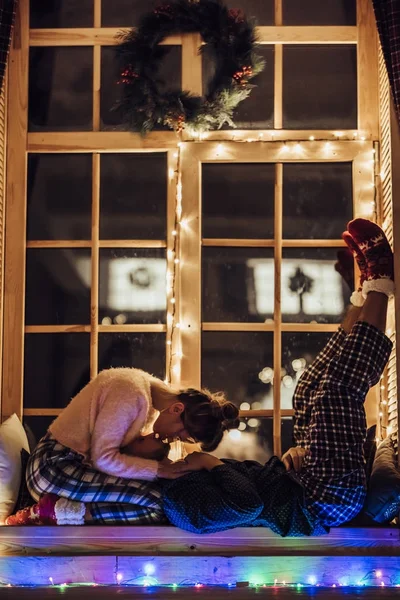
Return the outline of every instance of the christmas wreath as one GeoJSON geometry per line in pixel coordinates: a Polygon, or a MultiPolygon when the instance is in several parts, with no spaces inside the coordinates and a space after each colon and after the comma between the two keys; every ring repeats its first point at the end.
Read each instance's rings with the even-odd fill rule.
{"type": "Polygon", "coordinates": [[[254,86],[249,83],[264,67],[263,59],[255,53],[256,42],[254,25],[248,22],[241,10],[228,8],[219,0],[173,0],[161,4],[142,18],[138,28],[122,33],[117,49],[120,63],[120,80],[122,91],[117,107],[121,111],[123,120],[131,130],[140,131],[144,134],[151,131],[158,123],[180,132],[184,129],[193,134],[221,127],[225,124],[234,126],[233,111],[250,93],[254,86]],[[215,66],[215,72],[205,96],[196,96],[181,90],[161,91],[162,83],[157,77],[161,59],[168,51],[168,46],[160,46],[161,41],[173,34],[199,32],[206,45],[211,49],[215,66]]]}

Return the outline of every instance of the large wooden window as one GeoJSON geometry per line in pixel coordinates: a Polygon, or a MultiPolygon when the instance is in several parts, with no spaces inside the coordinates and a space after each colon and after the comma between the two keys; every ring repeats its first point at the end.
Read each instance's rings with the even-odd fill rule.
{"type": "MultiPolygon", "coordinates": [[[[39,437],[76,392],[103,368],[136,365],[176,384],[224,389],[241,410],[240,430],[229,433],[218,451],[225,456],[263,459],[290,446],[293,414],[291,403],[296,380],[336,328],[351,291],[335,269],[343,225],[355,215],[379,216],[378,76],[376,34],[369,0],[331,0],[323,2],[290,0],[241,0],[243,10],[257,19],[259,38],[266,65],[250,98],[238,108],[236,129],[227,128],[192,138],[159,128],[145,138],[124,130],[117,112],[111,111],[118,97],[115,37],[120,28],[135,25],[141,13],[153,7],[149,0],[50,2],[46,11],[39,0],[21,0],[9,72],[9,104],[3,392],[2,416],[18,412],[39,437]]],[[[213,67],[207,52],[198,54],[199,35],[176,35],[164,41],[171,48],[161,68],[166,87],[179,85],[196,93],[206,89],[213,67]]]]}

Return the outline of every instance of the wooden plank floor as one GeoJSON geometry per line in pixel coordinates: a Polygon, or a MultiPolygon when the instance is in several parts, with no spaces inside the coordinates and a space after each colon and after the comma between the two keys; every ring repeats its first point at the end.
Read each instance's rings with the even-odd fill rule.
{"type": "Polygon", "coordinates": [[[183,589],[149,588],[145,590],[135,590],[119,587],[104,587],[90,588],[85,587],[60,590],[51,588],[38,588],[34,589],[22,588],[4,588],[0,590],[1,600],[111,600],[115,598],[126,600],[144,600],[145,598],[155,600],[212,600],[241,600],[269,598],[273,597],[279,600],[305,600],[311,598],[322,600],[337,600],[341,598],[359,598],[363,600],[388,600],[394,598],[400,598],[400,589],[390,588],[370,588],[366,589],[344,588],[337,589],[314,588],[299,590],[278,588],[258,589],[246,589],[242,588],[230,589],[221,588],[183,589]]]}

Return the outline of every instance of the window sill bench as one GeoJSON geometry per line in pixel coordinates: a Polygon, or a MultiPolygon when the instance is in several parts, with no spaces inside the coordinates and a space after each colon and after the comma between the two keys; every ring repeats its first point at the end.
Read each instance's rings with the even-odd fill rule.
{"type": "Polygon", "coordinates": [[[168,526],[77,526],[49,527],[45,526],[11,527],[0,527],[0,556],[108,556],[112,555],[127,556],[251,556],[258,557],[281,556],[392,556],[400,553],[400,529],[394,526],[381,527],[335,528],[327,535],[316,537],[292,538],[283,538],[264,528],[238,528],[220,533],[199,535],[168,526]]]}

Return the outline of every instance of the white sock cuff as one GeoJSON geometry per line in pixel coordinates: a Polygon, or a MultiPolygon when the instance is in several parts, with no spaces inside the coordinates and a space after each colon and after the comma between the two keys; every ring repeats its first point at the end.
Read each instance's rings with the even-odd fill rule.
{"type": "Polygon", "coordinates": [[[394,285],[394,281],[388,277],[381,277],[377,279],[368,280],[363,283],[362,294],[365,300],[369,292],[377,292],[385,294],[389,297],[393,296],[395,287],[394,285]]]}
{"type": "Polygon", "coordinates": [[[56,519],[57,525],[84,525],[84,518],[86,510],[85,504],[82,502],[78,502],[74,501],[64,498],[60,498],[56,503],[54,508],[56,519]]]}
{"type": "Polygon", "coordinates": [[[351,296],[350,299],[350,303],[354,306],[358,307],[362,307],[364,305],[365,299],[361,291],[354,291],[351,296]]]}

